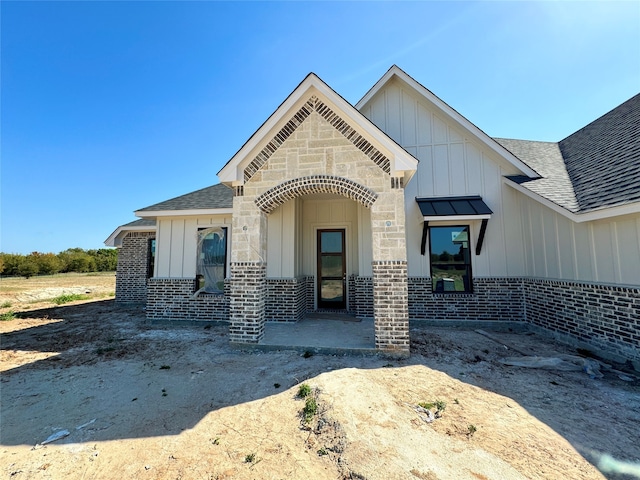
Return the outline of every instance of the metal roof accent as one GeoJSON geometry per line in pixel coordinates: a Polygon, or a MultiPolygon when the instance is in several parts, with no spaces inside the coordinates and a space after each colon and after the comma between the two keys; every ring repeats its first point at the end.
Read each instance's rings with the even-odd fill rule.
{"type": "Polygon", "coordinates": [[[423,198],[415,197],[422,214],[426,219],[435,220],[439,220],[443,217],[466,217],[489,218],[493,212],[486,204],[483,200],[481,196],[458,196],[454,197],[443,197],[423,198]]]}

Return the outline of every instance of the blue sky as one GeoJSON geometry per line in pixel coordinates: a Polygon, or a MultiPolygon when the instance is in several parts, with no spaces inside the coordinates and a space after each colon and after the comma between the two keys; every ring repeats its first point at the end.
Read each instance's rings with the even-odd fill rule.
{"type": "Polygon", "coordinates": [[[218,182],[216,173],[311,70],[353,104],[395,63],[491,136],[550,141],[560,140],[640,91],[640,2],[234,2],[0,2],[1,23],[1,216],[0,251],[16,253],[58,252],[70,247],[99,248],[115,227],[135,219],[132,211],[218,182]]]}

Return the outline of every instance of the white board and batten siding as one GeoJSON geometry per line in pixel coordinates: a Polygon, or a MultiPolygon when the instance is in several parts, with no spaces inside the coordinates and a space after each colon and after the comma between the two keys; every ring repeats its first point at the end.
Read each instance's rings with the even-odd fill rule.
{"type": "Polygon", "coordinates": [[[196,274],[197,250],[197,235],[198,229],[218,226],[227,228],[227,259],[230,259],[231,229],[231,215],[215,215],[214,216],[192,217],[171,217],[159,218],[157,223],[155,276],[162,278],[195,278],[196,274]]]}
{"type": "Polygon", "coordinates": [[[347,264],[347,274],[357,274],[359,270],[359,230],[360,218],[358,204],[351,200],[336,196],[332,198],[315,199],[311,197],[287,202],[274,210],[268,217],[267,264],[267,278],[290,278],[301,275],[316,275],[317,233],[318,229],[337,228],[345,229],[345,244],[347,264]]]}
{"type": "Polygon", "coordinates": [[[475,245],[480,227],[481,221],[467,221],[442,223],[430,222],[431,225],[454,225],[458,223],[470,226],[473,253],[472,264],[474,276],[490,277],[495,276],[516,276],[525,274],[522,241],[522,229],[518,218],[519,212],[513,205],[516,194],[503,186],[502,181],[503,176],[519,173],[514,166],[490,151],[425,98],[398,81],[391,81],[363,106],[362,113],[419,160],[418,170],[405,189],[408,267],[410,276],[430,276],[428,252],[423,257],[420,253],[423,219],[414,197],[435,197],[473,195],[480,195],[494,213],[488,224],[481,256],[475,256],[475,245]]]}
{"type": "Polygon", "coordinates": [[[526,275],[535,277],[638,286],[640,282],[640,215],[625,215],[608,219],[577,223],[566,217],[523,195],[519,195],[520,210],[523,226],[526,261],[526,275]]]}
{"type": "Polygon", "coordinates": [[[429,257],[420,255],[422,218],[414,197],[480,195],[494,213],[489,221],[481,255],[475,256],[475,246],[480,226],[480,221],[462,222],[470,225],[473,274],[478,277],[527,276],[543,278],[634,285],[640,285],[640,215],[627,215],[604,220],[577,223],[502,183],[504,176],[518,173],[515,167],[495,153],[490,151],[426,99],[401,82],[391,81],[363,106],[362,113],[411,153],[420,161],[417,173],[404,190],[407,215],[407,250],[410,276],[429,276],[429,257]]]}

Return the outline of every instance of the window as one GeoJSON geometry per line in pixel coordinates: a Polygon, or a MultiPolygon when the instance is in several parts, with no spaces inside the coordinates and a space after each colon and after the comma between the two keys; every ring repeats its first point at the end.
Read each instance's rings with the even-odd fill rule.
{"type": "Polygon", "coordinates": [[[147,266],[147,278],[150,278],[154,276],[155,253],[156,247],[156,239],[151,237],[148,241],[148,253],[147,257],[148,261],[147,266]]]}
{"type": "Polygon", "coordinates": [[[226,245],[227,229],[224,227],[213,227],[198,230],[198,245],[196,275],[196,290],[200,292],[213,293],[224,293],[224,280],[226,276],[226,245]]]}
{"type": "Polygon", "coordinates": [[[469,239],[469,226],[429,226],[430,250],[430,261],[433,292],[439,293],[456,292],[472,292],[471,277],[471,261],[469,239]]]}

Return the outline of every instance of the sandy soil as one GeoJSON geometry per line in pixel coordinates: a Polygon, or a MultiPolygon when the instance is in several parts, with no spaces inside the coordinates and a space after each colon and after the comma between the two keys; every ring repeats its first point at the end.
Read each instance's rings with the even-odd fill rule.
{"type": "MultiPolygon", "coordinates": [[[[538,335],[489,332],[491,338],[473,331],[436,328],[412,329],[412,357],[401,361],[375,357],[314,355],[307,358],[295,351],[249,353],[230,348],[225,326],[179,328],[146,324],[141,309],[117,307],[112,300],[81,302],[54,308],[21,308],[12,290],[13,306],[21,318],[0,322],[1,346],[0,477],[15,479],[346,479],[565,479],[636,478],[630,475],[602,473],[594,466],[609,457],[628,463],[640,462],[640,384],[634,372],[621,373],[603,368],[603,378],[592,378],[583,371],[515,367],[500,363],[503,358],[533,354],[548,357],[575,353],[538,335]],[[309,384],[319,409],[307,424],[300,416],[306,401],[296,396],[301,383],[309,384]],[[446,408],[432,422],[418,404],[444,402],[446,408]],[[42,446],[50,436],[66,431],[69,435],[42,446]]],[[[83,285],[66,286],[94,287],[86,278],[83,285]]]]}

